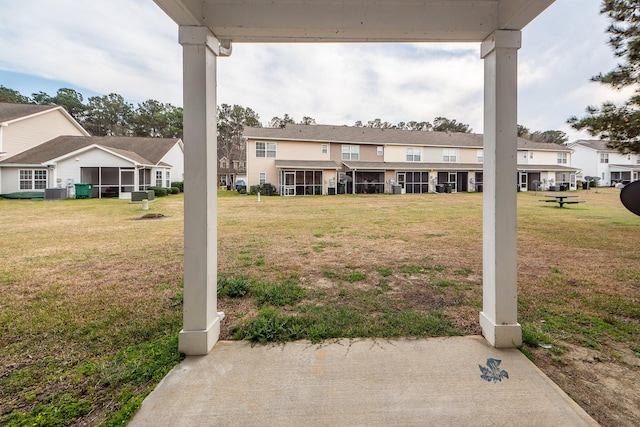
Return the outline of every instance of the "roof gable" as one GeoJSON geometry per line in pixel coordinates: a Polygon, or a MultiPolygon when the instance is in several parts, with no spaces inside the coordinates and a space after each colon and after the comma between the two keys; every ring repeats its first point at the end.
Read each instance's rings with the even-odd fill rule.
{"type": "Polygon", "coordinates": [[[15,121],[24,119],[34,115],[52,110],[61,108],[61,107],[49,105],[22,104],[14,103],[0,103],[0,123],[9,123],[15,121]]]}
{"type": "Polygon", "coordinates": [[[60,136],[0,162],[0,165],[15,164],[43,164],[52,160],[63,159],[74,153],[81,152],[91,147],[96,147],[144,165],[157,165],[174,146],[181,141],[177,138],[144,138],[122,137],[98,137],[60,136]]]}

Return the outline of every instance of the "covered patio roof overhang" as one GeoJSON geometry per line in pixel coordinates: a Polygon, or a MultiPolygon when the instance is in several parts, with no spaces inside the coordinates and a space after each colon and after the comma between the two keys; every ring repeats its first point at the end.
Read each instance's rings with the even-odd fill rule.
{"type": "Polygon", "coordinates": [[[483,171],[483,164],[459,163],[432,163],[410,162],[376,162],[354,161],[346,161],[342,163],[349,169],[354,170],[396,171],[448,171],[453,170],[476,171],[483,171]]]}
{"type": "Polygon", "coordinates": [[[233,42],[263,43],[284,42],[481,42],[480,54],[484,61],[484,166],[483,223],[483,309],[479,317],[483,334],[494,347],[512,347],[522,344],[521,328],[517,321],[516,193],[511,181],[517,170],[517,52],[521,45],[521,30],[555,0],[182,0],[154,0],[179,26],[179,41],[183,47],[185,185],[191,190],[185,194],[184,317],[179,342],[180,351],[192,355],[208,353],[219,337],[221,314],[217,312],[216,279],[217,266],[216,135],[216,74],[217,56],[230,56],[233,42]]]}

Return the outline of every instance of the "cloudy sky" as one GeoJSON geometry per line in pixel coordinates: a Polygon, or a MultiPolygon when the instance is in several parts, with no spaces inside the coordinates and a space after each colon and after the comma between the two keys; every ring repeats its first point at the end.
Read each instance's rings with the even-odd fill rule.
{"type": "MultiPolygon", "coordinates": [[[[287,114],[298,120],[307,115],[324,124],[352,125],[357,119],[364,122],[377,118],[394,123],[413,120],[426,121],[442,116],[469,124],[475,132],[482,132],[483,67],[478,44],[280,44],[274,45],[234,44],[232,56],[218,60],[218,102],[254,108],[265,125],[272,117],[287,114]]],[[[182,69],[181,48],[177,41],[177,26],[150,0],[0,0],[0,84],[28,95],[41,91],[54,95],[59,88],[70,87],[87,96],[117,93],[133,104],[151,99],[182,106],[182,69]]],[[[566,125],[566,119],[573,115],[582,116],[587,105],[596,105],[605,100],[623,100],[628,94],[613,92],[589,80],[592,75],[610,70],[616,63],[606,42],[607,19],[599,14],[600,0],[555,0],[557,1],[523,31],[523,46],[519,52],[519,123],[533,130],[564,130],[572,140],[588,136],[575,132],[566,125]]]]}

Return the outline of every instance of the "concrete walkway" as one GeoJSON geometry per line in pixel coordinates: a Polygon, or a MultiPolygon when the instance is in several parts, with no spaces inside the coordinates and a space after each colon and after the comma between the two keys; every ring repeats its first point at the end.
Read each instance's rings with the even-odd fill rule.
{"type": "Polygon", "coordinates": [[[581,426],[598,425],[583,410],[516,349],[498,350],[490,347],[481,336],[419,339],[379,340],[364,339],[315,345],[303,341],[277,346],[251,346],[248,342],[219,341],[208,356],[187,358],[173,370],[146,399],[129,426],[431,426],[581,426]]]}

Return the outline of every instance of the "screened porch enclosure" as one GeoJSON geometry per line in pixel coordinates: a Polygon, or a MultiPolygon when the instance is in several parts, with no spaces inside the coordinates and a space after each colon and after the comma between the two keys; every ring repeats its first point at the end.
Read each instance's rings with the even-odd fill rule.
{"type": "MultiPolygon", "coordinates": [[[[130,193],[135,190],[135,168],[103,167],[81,167],[81,183],[92,183],[91,198],[119,198],[124,193],[130,193]]],[[[149,180],[150,178],[150,170],[149,172],[149,180]]]]}
{"type": "Polygon", "coordinates": [[[287,196],[316,195],[323,195],[323,171],[319,170],[282,170],[280,173],[280,194],[287,196]]]}

